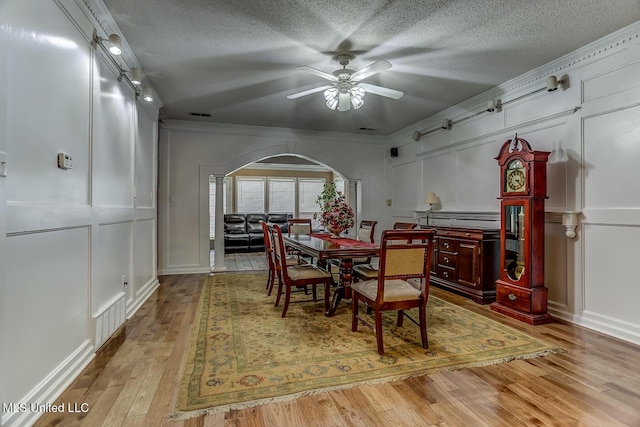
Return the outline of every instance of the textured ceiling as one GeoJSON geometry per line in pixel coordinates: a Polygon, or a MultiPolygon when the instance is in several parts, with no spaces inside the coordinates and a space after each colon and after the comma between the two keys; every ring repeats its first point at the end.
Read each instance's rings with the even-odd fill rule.
{"type": "Polygon", "coordinates": [[[366,0],[103,0],[165,106],[159,111],[162,119],[203,120],[212,122],[360,133],[389,134],[540,66],[617,30],[640,20],[640,0],[537,0],[378,1],[366,0]],[[326,109],[322,92],[289,101],[287,95],[326,84],[323,78],[295,70],[298,65],[307,65],[330,73],[340,68],[334,55],[346,52],[357,55],[348,68],[358,70],[381,58],[393,63],[391,68],[364,81],[402,91],[404,95],[399,101],[367,93],[362,109],[339,112],[326,109]],[[189,116],[190,112],[210,114],[210,118],[189,116]]]}

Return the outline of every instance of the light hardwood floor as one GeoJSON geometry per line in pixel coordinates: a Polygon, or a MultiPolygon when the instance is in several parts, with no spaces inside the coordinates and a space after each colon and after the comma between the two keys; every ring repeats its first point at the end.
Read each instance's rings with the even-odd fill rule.
{"type": "MultiPolygon", "coordinates": [[[[377,385],[357,386],[349,389],[300,398],[291,401],[174,422],[168,420],[174,404],[178,378],[204,275],[160,276],[161,287],[98,353],[90,365],[60,397],[58,403],[88,403],[89,413],[47,413],[38,421],[37,426],[168,426],[172,427],[211,426],[509,426],[640,426],[640,347],[579,327],[557,321],[547,325],[530,326],[493,312],[489,308],[432,287],[432,294],[499,321],[564,348],[567,352],[534,359],[440,373],[377,385]]],[[[263,268],[255,254],[229,257],[227,267],[240,269],[263,268]]]]}

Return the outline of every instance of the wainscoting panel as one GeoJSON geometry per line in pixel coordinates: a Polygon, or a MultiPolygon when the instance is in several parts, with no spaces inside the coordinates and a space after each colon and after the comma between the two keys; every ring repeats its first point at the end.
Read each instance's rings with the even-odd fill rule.
{"type": "Polygon", "coordinates": [[[122,281],[124,276],[131,287],[132,271],[132,255],[133,221],[98,225],[95,234],[94,256],[92,260],[92,288],[91,292],[92,312],[93,316],[98,316],[105,306],[113,303],[114,299],[124,291],[122,281]]]}
{"type": "Polygon", "coordinates": [[[133,275],[130,288],[128,291],[128,299],[136,296],[141,288],[146,284],[156,278],[156,263],[155,242],[156,238],[155,234],[156,226],[156,222],[154,218],[149,220],[140,220],[135,223],[132,273],[133,275]]]}
{"type": "Polygon", "coordinates": [[[499,149],[503,142],[496,139],[491,139],[480,144],[467,145],[457,151],[458,187],[459,209],[464,210],[495,211],[499,210],[499,202],[497,198],[499,194],[499,166],[494,157],[498,154],[499,149]]]}
{"type": "MultiPolygon", "coordinates": [[[[440,206],[434,206],[434,211],[443,210],[454,210],[457,206],[457,173],[455,157],[448,152],[439,152],[438,154],[422,159],[422,190],[421,194],[417,195],[418,206],[427,206],[422,203],[427,192],[434,192],[440,197],[440,206]]],[[[400,182],[395,183],[395,176],[394,181],[395,185],[407,185],[400,182]]]]}
{"type": "Polygon", "coordinates": [[[415,210],[416,201],[418,189],[416,185],[406,185],[410,182],[417,183],[420,175],[419,162],[413,161],[399,164],[392,167],[392,180],[393,186],[391,190],[392,206],[394,211],[411,211],[415,210]]]}
{"type": "Polygon", "coordinates": [[[638,260],[638,241],[640,241],[640,227],[588,224],[583,227],[585,251],[584,264],[584,309],[583,316],[586,322],[594,324],[597,329],[609,334],[632,340],[640,345],[640,313],[637,309],[640,293],[637,270],[638,260]],[[626,251],[622,248],[633,248],[626,251]]]}
{"type": "Polygon", "coordinates": [[[6,371],[7,402],[19,402],[44,379],[90,338],[89,287],[89,227],[73,228],[12,235],[7,236],[7,283],[4,319],[9,319],[10,323],[6,329],[6,341],[1,344],[6,355],[6,366],[12,367],[6,371]]]}
{"type": "Polygon", "coordinates": [[[640,106],[636,106],[603,114],[584,119],[584,153],[583,170],[585,186],[585,192],[584,203],[585,209],[609,209],[640,208],[640,168],[638,168],[638,159],[640,159],[640,146],[638,142],[640,133],[640,123],[637,119],[640,115],[640,106]]]}

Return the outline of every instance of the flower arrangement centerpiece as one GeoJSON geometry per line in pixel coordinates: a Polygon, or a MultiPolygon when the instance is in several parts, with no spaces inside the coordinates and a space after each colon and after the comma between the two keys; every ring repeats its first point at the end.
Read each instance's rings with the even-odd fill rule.
{"type": "Polygon", "coordinates": [[[317,198],[316,203],[321,207],[321,211],[319,215],[319,223],[332,233],[333,237],[339,237],[342,232],[347,229],[353,227],[355,223],[354,219],[355,215],[351,207],[346,203],[344,195],[340,192],[336,191],[334,182],[324,184],[323,192],[317,198]]]}

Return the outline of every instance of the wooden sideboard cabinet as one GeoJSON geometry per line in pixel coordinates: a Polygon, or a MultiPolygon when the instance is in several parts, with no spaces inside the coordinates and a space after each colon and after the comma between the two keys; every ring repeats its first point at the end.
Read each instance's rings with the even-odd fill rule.
{"type": "Polygon", "coordinates": [[[436,226],[429,226],[424,228],[433,228],[437,231],[434,241],[434,250],[431,265],[431,284],[470,298],[477,303],[482,304],[493,303],[496,299],[496,281],[499,277],[499,267],[500,229],[467,228],[436,226]]]}

